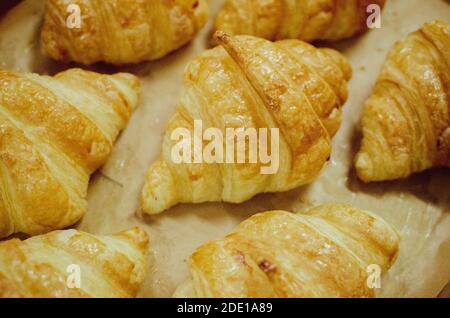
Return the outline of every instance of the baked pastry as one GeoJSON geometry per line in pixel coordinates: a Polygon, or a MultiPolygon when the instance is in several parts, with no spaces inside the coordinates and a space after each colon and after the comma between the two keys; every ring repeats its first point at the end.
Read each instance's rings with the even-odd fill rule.
{"type": "MultiPolygon", "coordinates": [[[[239,36],[231,37],[218,31],[217,36],[221,46],[205,52],[189,64],[185,73],[185,87],[176,113],[171,119],[166,129],[161,157],[149,169],[142,195],[143,210],[150,214],[159,213],[179,203],[193,203],[221,201],[239,203],[247,200],[259,193],[286,191],[308,183],[315,179],[330,156],[331,148],[331,138],[339,128],[341,117],[341,107],[347,99],[347,82],[351,76],[351,67],[339,52],[329,49],[319,49],[298,40],[288,40],[275,43],[251,36],[239,36]],[[217,128],[224,137],[229,129],[255,129],[262,137],[261,129],[266,129],[268,143],[272,143],[279,131],[279,149],[268,145],[275,162],[279,160],[278,168],[270,172],[262,172],[266,165],[260,156],[251,162],[248,155],[245,161],[231,160],[213,162],[189,160],[181,162],[173,161],[173,151],[180,143],[172,138],[181,127],[193,135],[197,120],[202,120],[204,132],[211,128],[217,128]]],[[[249,143],[245,143],[243,153],[252,152],[249,143]]],[[[263,147],[259,144],[259,152],[263,147]]]]}
{"type": "Polygon", "coordinates": [[[215,28],[233,35],[246,34],[265,38],[270,40],[293,39],[300,39],[308,42],[317,40],[336,41],[349,38],[368,29],[367,19],[373,14],[368,5],[377,5],[381,8],[385,5],[385,0],[270,0],[263,1],[243,0],[226,0],[225,4],[215,22],[215,28]]]}
{"type": "Polygon", "coordinates": [[[22,241],[16,239],[0,242],[0,298],[78,298],[82,297],[105,298],[116,298],[135,297],[144,280],[147,268],[147,254],[149,242],[147,234],[139,228],[107,236],[96,236],[74,230],[56,231],[22,241]]]}
{"type": "Polygon", "coordinates": [[[137,104],[140,91],[139,81],[134,75],[122,73],[113,75],[102,75],[78,69],[71,69],[53,77],[4,71],[0,72],[0,238],[18,232],[33,235],[64,228],[77,222],[86,211],[86,193],[90,175],[105,162],[119,133],[126,125],[133,109],[137,104]]]}
{"type": "Polygon", "coordinates": [[[362,122],[363,137],[360,150],[355,159],[356,170],[359,177],[366,182],[398,179],[434,167],[450,167],[450,25],[439,21],[427,23],[419,30],[411,34],[404,40],[396,44],[388,56],[371,96],[367,101],[364,108],[362,122]]]}
{"type": "Polygon", "coordinates": [[[345,205],[333,204],[317,207],[303,214],[294,214],[282,211],[265,212],[251,217],[242,223],[222,240],[208,242],[193,253],[188,262],[190,275],[190,280],[178,288],[173,297],[202,297],[245,298],[288,297],[305,298],[318,297],[322,298],[339,297],[373,297],[376,284],[371,280],[372,268],[378,267],[381,273],[388,270],[395,260],[399,245],[399,236],[393,228],[376,215],[345,205]]]}
{"type": "Polygon", "coordinates": [[[160,58],[190,42],[207,21],[208,11],[206,0],[108,0],[74,0],[69,2],[62,0],[46,0],[45,18],[41,36],[41,45],[44,53],[54,59],[60,61],[73,61],[85,64],[91,64],[102,61],[113,64],[121,64],[136,63],[160,58]],[[73,22],[68,12],[72,8],[80,8],[73,10],[73,22]]]}

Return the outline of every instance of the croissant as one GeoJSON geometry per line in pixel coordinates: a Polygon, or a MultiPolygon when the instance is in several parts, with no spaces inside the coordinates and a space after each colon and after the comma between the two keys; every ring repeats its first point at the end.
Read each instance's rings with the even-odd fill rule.
{"type": "Polygon", "coordinates": [[[114,141],[127,122],[133,109],[137,105],[140,88],[138,79],[130,74],[102,75],[77,69],[71,69],[53,77],[4,71],[0,71],[0,238],[18,232],[33,235],[64,228],[77,222],[86,211],[86,192],[90,175],[105,162],[110,152],[114,141]]]}
{"type": "Polygon", "coordinates": [[[136,0],[74,0],[69,2],[62,0],[46,0],[46,6],[44,22],[41,35],[41,44],[44,54],[58,61],[75,61],[87,65],[102,61],[118,65],[158,59],[190,42],[207,21],[208,9],[206,0],[136,0]]]}
{"type": "Polygon", "coordinates": [[[390,180],[404,178],[414,173],[423,171],[433,167],[450,167],[450,25],[438,21],[424,24],[420,30],[409,35],[404,41],[397,43],[387,58],[373,92],[365,104],[362,120],[363,137],[360,150],[355,160],[357,174],[364,182],[390,180]]]}
{"type": "Polygon", "coordinates": [[[352,207],[348,205],[331,204],[318,207],[303,214],[294,214],[282,211],[274,211],[257,214],[243,222],[222,240],[209,242],[196,250],[189,259],[188,265],[191,279],[176,290],[174,297],[203,297],[243,298],[290,297],[300,298],[363,297],[374,297],[374,287],[378,287],[375,277],[370,277],[371,274],[377,275],[388,270],[395,260],[398,252],[399,236],[393,228],[376,215],[352,207]]]}
{"type": "MultiPolygon", "coordinates": [[[[169,122],[164,139],[162,155],[149,169],[142,195],[142,206],[144,211],[150,214],[159,213],[179,203],[193,203],[221,201],[239,203],[247,200],[259,193],[286,191],[310,182],[317,176],[330,155],[331,147],[330,140],[340,126],[341,108],[347,98],[347,82],[351,76],[351,68],[343,56],[331,49],[319,49],[298,40],[288,40],[275,43],[251,36],[231,37],[218,31],[218,40],[222,45],[202,54],[188,66],[185,75],[185,87],[176,113],[169,122]],[[275,161],[279,159],[279,168],[270,173],[262,173],[264,162],[261,157],[254,161],[229,161],[225,164],[219,160],[215,162],[174,162],[172,155],[177,143],[172,137],[180,127],[194,133],[196,120],[201,120],[205,129],[214,128],[226,133],[230,129],[270,129],[280,133],[279,150],[271,149],[275,161]]],[[[250,152],[251,148],[247,143],[244,153],[250,152]]]]}
{"type": "Polygon", "coordinates": [[[122,298],[135,297],[145,277],[147,266],[147,253],[149,242],[147,234],[139,228],[107,236],[96,236],[75,230],[57,231],[34,237],[24,241],[17,239],[0,242],[0,298],[122,298]]]}
{"type": "Polygon", "coordinates": [[[317,40],[336,41],[349,38],[368,29],[368,18],[373,14],[370,5],[378,5],[380,9],[384,6],[386,0],[268,0],[264,1],[242,0],[227,0],[215,21],[215,28],[234,35],[244,34],[262,37],[270,40],[293,39],[299,39],[309,42],[317,40]]]}

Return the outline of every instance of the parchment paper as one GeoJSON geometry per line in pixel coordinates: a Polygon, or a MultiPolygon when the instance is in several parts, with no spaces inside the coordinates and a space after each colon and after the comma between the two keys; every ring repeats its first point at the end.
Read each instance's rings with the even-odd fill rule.
{"type": "MultiPolygon", "coordinates": [[[[359,121],[363,103],[370,93],[381,65],[393,44],[427,21],[441,19],[450,23],[450,4],[443,0],[389,0],[383,14],[382,28],[334,46],[350,60],[355,73],[350,84],[350,98],[345,107],[343,125],[335,138],[332,159],[319,178],[311,185],[286,193],[261,195],[241,205],[216,203],[195,205],[181,205],[154,217],[140,216],[139,198],[147,167],[159,155],[165,124],[174,112],[181,88],[183,69],[191,59],[208,47],[212,21],[223,1],[210,0],[211,10],[210,22],[190,45],[159,61],[126,67],[119,69],[104,65],[97,65],[90,68],[101,72],[128,71],[138,75],[142,79],[143,93],[142,99],[127,128],[120,137],[108,162],[92,179],[88,194],[89,207],[86,215],[76,228],[96,234],[112,233],[138,225],[146,229],[151,238],[151,252],[148,276],[140,297],[168,297],[188,276],[186,260],[195,248],[209,240],[219,238],[247,217],[257,212],[273,209],[283,209],[300,212],[311,206],[329,202],[345,202],[380,214],[401,233],[402,237],[399,259],[384,278],[378,295],[382,297],[436,297],[450,279],[450,169],[440,169],[416,175],[407,180],[366,185],[358,181],[352,169],[352,161],[359,142],[359,121]]],[[[25,0],[0,21],[0,68],[49,74],[74,66],[57,64],[44,58],[39,51],[38,37],[42,16],[42,0],[25,0]]]]}

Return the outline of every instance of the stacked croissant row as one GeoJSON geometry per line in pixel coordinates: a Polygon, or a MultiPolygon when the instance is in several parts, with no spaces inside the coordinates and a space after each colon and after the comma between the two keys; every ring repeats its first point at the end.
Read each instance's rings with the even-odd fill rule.
{"type": "MultiPolygon", "coordinates": [[[[316,47],[303,41],[336,41],[351,37],[368,29],[369,9],[381,10],[386,1],[348,0],[293,1],[281,0],[256,1],[244,0],[227,0],[216,20],[214,41],[218,46],[202,53],[187,66],[178,107],[167,126],[160,157],[150,166],[141,195],[142,209],[149,214],[158,214],[180,203],[222,202],[241,203],[261,193],[286,191],[314,182],[330,158],[333,138],[340,128],[343,107],[348,97],[347,85],[353,71],[345,57],[336,50],[316,47]],[[224,134],[230,128],[274,129],[279,131],[279,149],[269,149],[279,157],[278,168],[274,174],[261,174],[262,161],[236,163],[174,162],[172,152],[177,142],[172,137],[180,127],[193,134],[197,120],[202,120],[205,129],[216,127],[224,134]]],[[[136,297],[146,277],[148,267],[149,237],[143,229],[137,228],[112,235],[95,235],[68,228],[79,221],[87,211],[87,193],[90,176],[106,162],[120,133],[126,126],[139,102],[140,86],[138,77],[127,73],[108,75],[73,68],[52,76],[0,70],[0,238],[5,238],[0,243],[0,297],[136,297]],[[31,237],[24,240],[6,238],[17,232],[31,237]]],[[[384,273],[393,265],[399,252],[400,236],[394,228],[376,214],[343,204],[329,204],[301,213],[270,211],[251,216],[222,239],[206,243],[194,252],[188,262],[190,278],[175,291],[174,297],[374,297],[376,292],[369,282],[370,267],[384,273]]],[[[387,58],[373,92],[364,106],[362,122],[363,138],[354,164],[358,175],[363,182],[394,180],[435,167],[450,166],[450,26],[442,21],[429,22],[396,45],[387,58]]],[[[62,0],[46,0],[40,44],[45,55],[61,62],[76,62],[86,65],[102,62],[118,65],[148,61],[160,58],[190,42],[206,23],[208,12],[206,0],[72,1],[73,21],[66,20],[67,2],[62,0]],[[82,22],[77,25],[77,14],[81,14],[82,22]]]]}

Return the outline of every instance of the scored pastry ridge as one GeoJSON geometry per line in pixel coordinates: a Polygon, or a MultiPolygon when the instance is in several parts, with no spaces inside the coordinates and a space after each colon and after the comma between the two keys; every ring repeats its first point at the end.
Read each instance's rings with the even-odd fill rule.
{"type": "Polygon", "coordinates": [[[142,205],[145,212],[152,214],[161,212],[179,203],[195,203],[215,201],[238,203],[245,201],[259,193],[287,191],[310,182],[318,175],[330,155],[332,138],[339,128],[341,120],[341,109],[347,98],[347,82],[351,76],[351,67],[341,54],[331,49],[319,49],[298,40],[289,40],[272,43],[266,40],[250,36],[229,36],[221,31],[216,35],[222,45],[203,53],[187,66],[184,78],[184,86],[176,113],[168,123],[163,143],[162,155],[149,169],[142,195],[142,205]],[[171,139],[171,132],[183,127],[192,132],[194,123],[198,119],[202,120],[205,129],[211,127],[217,128],[224,132],[228,128],[278,128],[280,133],[280,168],[276,174],[264,175],[260,173],[261,162],[240,164],[173,163],[171,151],[176,142],[171,139]]]}

